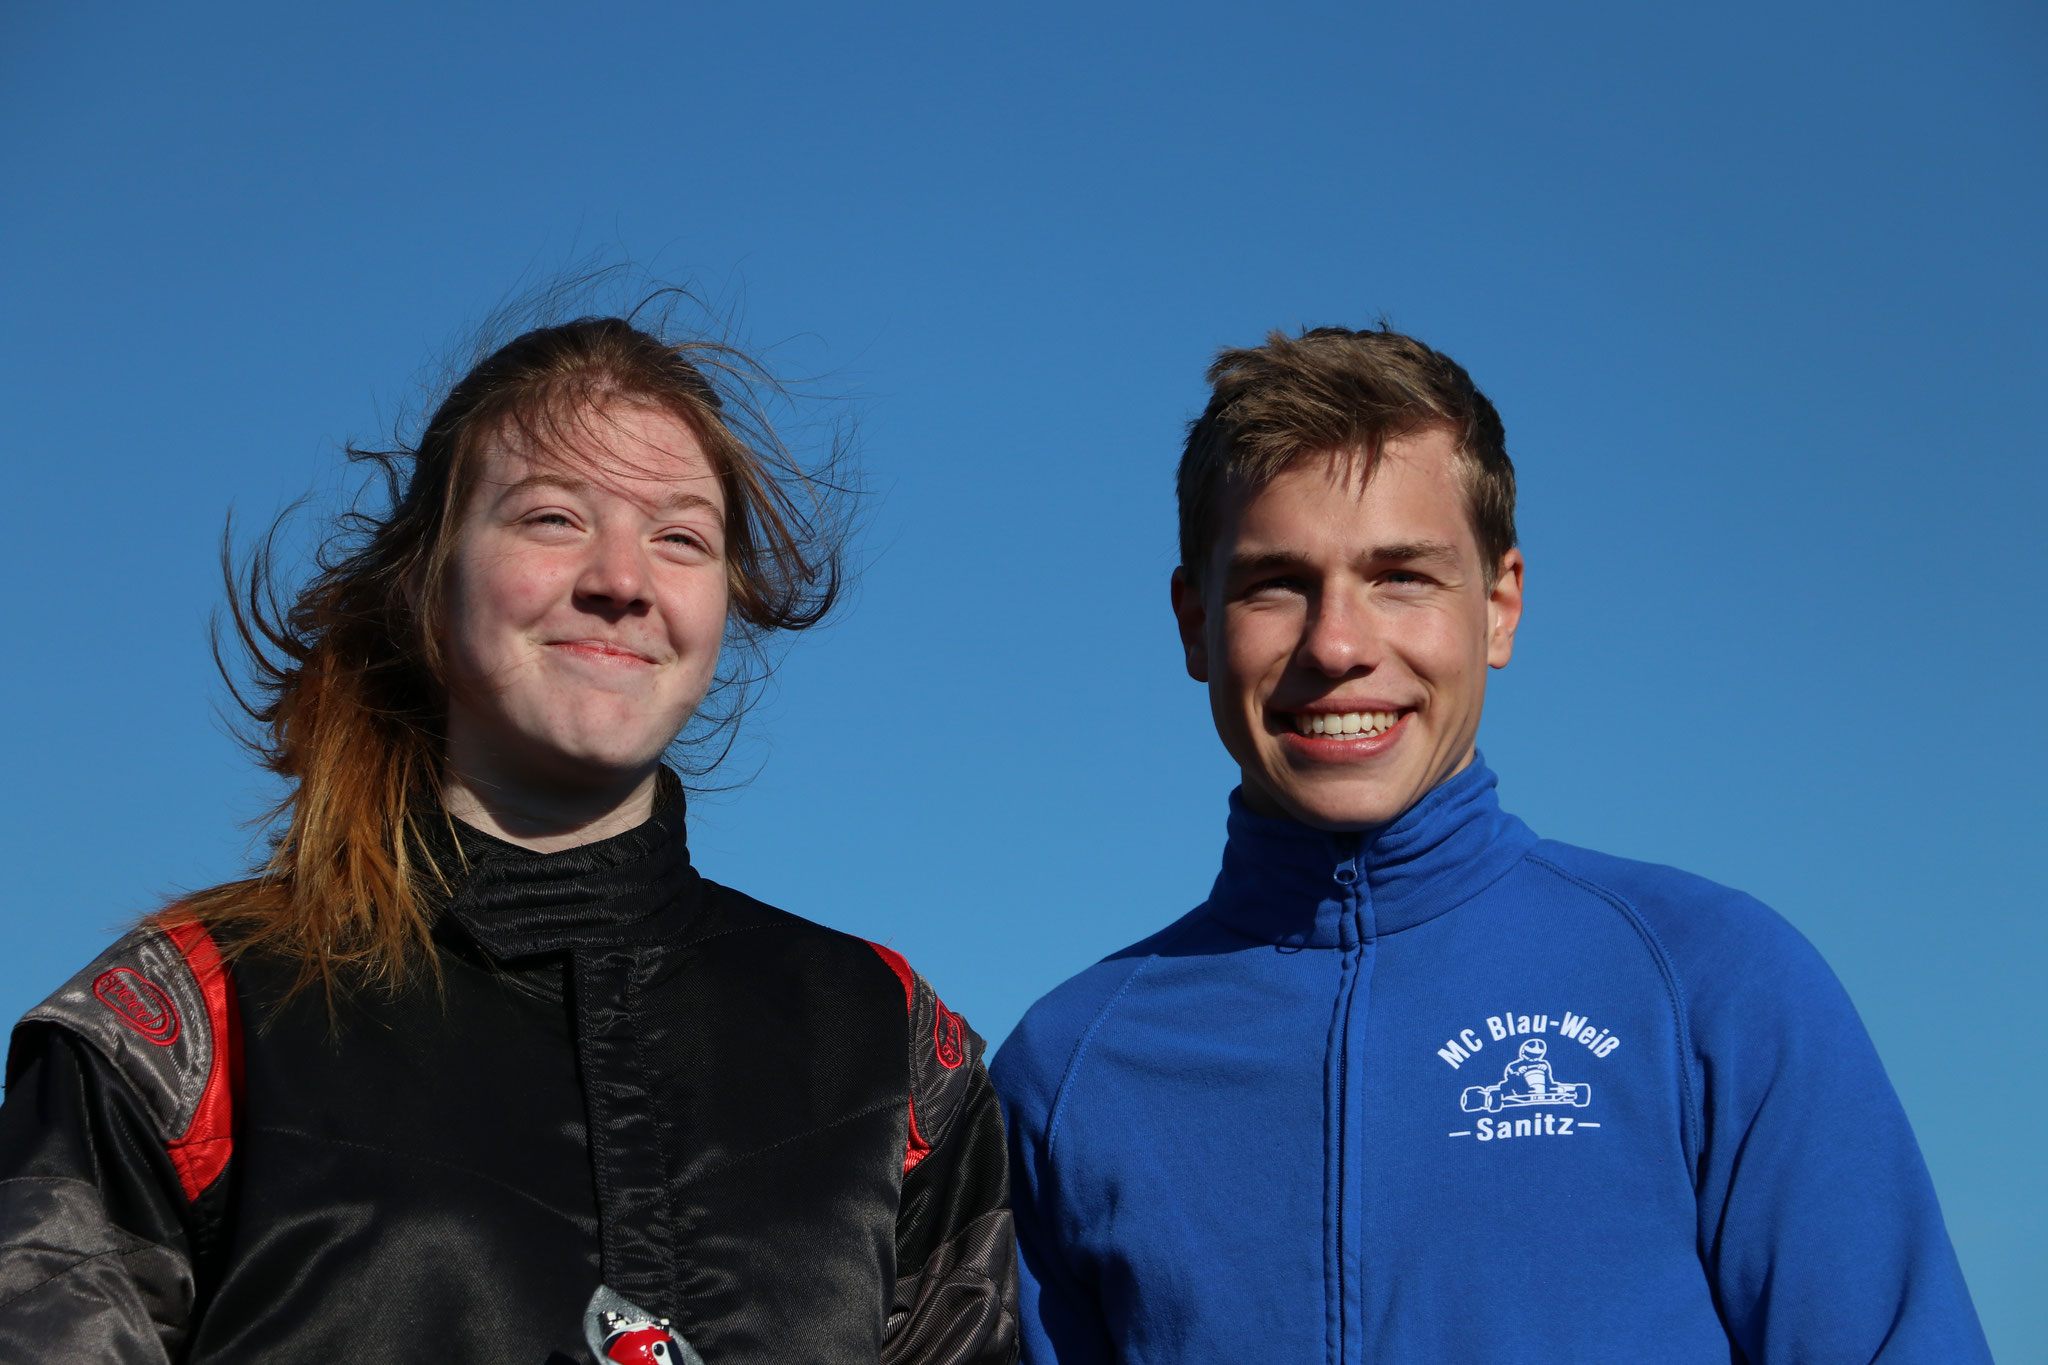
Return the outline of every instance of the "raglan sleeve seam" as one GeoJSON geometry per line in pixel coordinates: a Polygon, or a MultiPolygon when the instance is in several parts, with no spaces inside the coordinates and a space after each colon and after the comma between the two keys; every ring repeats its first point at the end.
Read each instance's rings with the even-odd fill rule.
{"type": "Polygon", "coordinates": [[[1057,1139],[1074,1084],[1080,1073],[1093,1040],[1121,1000],[1157,958],[1156,952],[1139,960],[1099,1008],[1077,1038],[1062,1072],[1047,1113],[1045,1134],[1043,1139],[1044,1159],[1049,1167],[1055,1164],[1057,1139]]]}
{"type": "Polygon", "coordinates": [[[1638,936],[1659,973],[1672,1014],[1672,1035],[1677,1054],[1685,1117],[1685,1153],[1689,1179],[1697,1186],[1700,1176],[1699,1166],[1705,1138],[1702,1080],[1697,1071],[1689,1018],[1689,1007],[1684,984],[1662,940],[1634,903],[1610,889],[1580,876],[1533,851],[1527,858],[1567,883],[1605,903],[1623,918],[1638,936]]]}

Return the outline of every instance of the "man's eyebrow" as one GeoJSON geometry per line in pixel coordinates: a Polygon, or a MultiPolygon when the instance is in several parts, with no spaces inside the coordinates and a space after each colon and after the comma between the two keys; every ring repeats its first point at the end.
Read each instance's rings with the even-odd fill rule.
{"type": "Polygon", "coordinates": [[[1455,566],[1461,561],[1457,547],[1447,542],[1431,540],[1421,540],[1376,546],[1372,547],[1363,558],[1373,562],[1433,562],[1455,566]]]}
{"type": "Polygon", "coordinates": [[[1265,572],[1299,567],[1307,562],[1307,556],[1301,552],[1285,550],[1270,550],[1251,553],[1234,553],[1224,567],[1226,576],[1234,578],[1265,572]]]}
{"type": "MultiPolygon", "coordinates": [[[[1434,540],[1418,540],[1370,546],[1358,557],[1361,563],[1430,563],[1454,566],[1460,562],[1459,550],[1452,543],[1434,540]]],[[[1308,563],[1311,558],[1305,552],[1286,549],[1234,553],[1225,566],[1226,575],[1235,578],[1300,567],[1308,563]]]]}

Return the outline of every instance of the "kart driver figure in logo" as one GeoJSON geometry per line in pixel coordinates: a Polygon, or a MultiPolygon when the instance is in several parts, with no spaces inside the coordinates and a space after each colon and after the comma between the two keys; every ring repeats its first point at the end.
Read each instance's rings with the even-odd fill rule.
{"type": "Polygon", "coordinates": [[[1504,1069],[1501,1085],[1540,1098],[1553,1081],[1551,1066],[1546,1057],[1547,1047],[1542,1038],[1530,1038],[1522,1043],[1517,1057],[1509,1062],[1504,1069]]]}
{"type": "Polygon", "coordinates": [[[1505,1066],[1501,1082],[1496,1085],[1467,1087],[1461,1095],[1460,1106],[1464,1112],[1496,1112],[1504,1106],[1561,1105],[1584,1107],[1590,1102],[1590,1085],[1586,1083],[1560,1083],[1555,1080],[1547,1055],[1547,1046],[1542,1038],[1531,1037],[1522,1042],[1517,1056],[1505,1066]]]}

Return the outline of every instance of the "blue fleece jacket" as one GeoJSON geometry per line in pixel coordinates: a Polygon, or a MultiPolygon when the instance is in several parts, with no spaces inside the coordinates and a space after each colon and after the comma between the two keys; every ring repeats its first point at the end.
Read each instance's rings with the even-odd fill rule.
{"type": "Polygon", "coordinates": [[[1848,998],[1809,943],[1763,904],[1695,876],[1543,841],[1497,805],[1493,774],[1478,761],[1371,835],[1335,835],[1251,814],[1233,797],[1224,863],[1208,902],[1172,926],[1084,971],[1036,1004],[992,1067],[1010,1117],[1027,1362],[1062,1362],[1659,1362],[1983,1362],[1989,1355],[1907,1120],[1848,998]]]}

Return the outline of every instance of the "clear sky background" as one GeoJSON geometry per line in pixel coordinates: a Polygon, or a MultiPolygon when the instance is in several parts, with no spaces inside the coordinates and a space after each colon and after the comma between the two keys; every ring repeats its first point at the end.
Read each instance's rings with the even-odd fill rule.
{"type": "Polygon", "coordinates": [[[825,922],[895,943],[994,1041],[1052,984],[1199,902],[1214,871],[1232,771],[1181,668],[1165,599],[1173,547],[1170,471],[1212,351],[1280,327],[1388,320],[1460,358],[1499,405],[1521,477],[1530,610],[1481,732],[1507,804],[1547,835],[1695,870],[1762,896],[1818,943],[1856,998],[1919,1133],[1994,1348],[2004,1362],[2048,1360],[2048,1062],[2043,851],[2043,380],[2048,377],[2048,12],[2028,4],[920,5],[111,5],[86,1],[0,11],[0,449],[5,451],[5,880],[0,1013],[18,1015],[158,897],[236,873],[267,791],[222,731],[204,634],[224,513],[256,526],[298,495],[342,488],[338,442],[384,432],[472,322],[515,289],[595,254],[696,286],[782,364],[843,398],[813,415],[857,417],[873,496],[862,591],[838,626],[797,644],[739,750],[745,788],[698,805],[692,841],[708,874],[825,922]]]}

